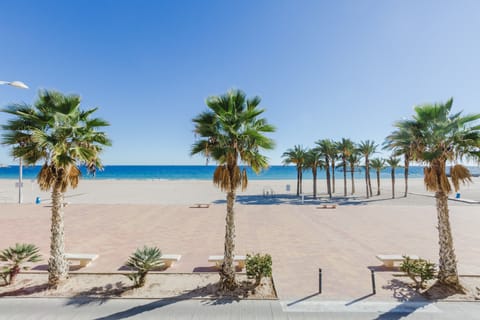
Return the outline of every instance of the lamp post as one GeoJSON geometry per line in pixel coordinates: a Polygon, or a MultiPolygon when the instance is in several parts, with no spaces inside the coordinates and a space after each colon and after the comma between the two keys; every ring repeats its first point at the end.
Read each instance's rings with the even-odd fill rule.
{"type": "MultiPolygon", "coordinates": [[[[20,156],[19,161],[19,179],[18,184],[19,192],[18,203],[21,204],[23,199],[22,189],[23,181],[23,168],[22,159],[20,156]]],[[[15,87],[24,89],[28,89],[29,87],[24,83],[20,81],[4,81],[0,80],[0,85],[9,85],[15,87]]]]}
{"type": "Polygon", "coordinates": [[[0,79],[0,85],[8,85],[13,86],[18,88],[27,89],[29,88],[26,84],[20,81],[1,81],[0,79]]]}

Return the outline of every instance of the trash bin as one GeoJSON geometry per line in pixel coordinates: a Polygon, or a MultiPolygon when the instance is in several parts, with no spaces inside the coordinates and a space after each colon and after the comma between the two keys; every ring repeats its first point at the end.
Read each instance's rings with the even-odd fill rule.
{"type": "Polygon", "coordinates": [[[37,196],[35,200],[35,204],[40,204],[41,202],[41,201],[40,197],[37,196]]]}
{"type": "Polygon", "coordinates": [[[460,195],[461,197],[460,193],[456,193],[456,199],[460,199],[460,195]]]}

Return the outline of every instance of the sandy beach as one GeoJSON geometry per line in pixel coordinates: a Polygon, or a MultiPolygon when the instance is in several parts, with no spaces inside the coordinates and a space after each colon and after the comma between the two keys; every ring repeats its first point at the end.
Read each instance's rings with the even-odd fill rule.
{"type": "MultiPolygon", "coordinates": [[[[236,253],[241,254],[261,252],[272,254],[275,285],[280,299],[300,299],[318,292],[318,268],[323,270],[323,294],[314,298],[357,298],[370,294],[371,288],[369,268],[377,268],[377,295],[371,299],[394,299],[397,293],[391,282],[393,274],[380,268],[381,262],[375,258],[375,254],[415,254],[435,262],[438,258],[435,200],[424,188],[422,179],[410,179],[410,193],[407,198],[403,197],[403,179],[398,179],[396,199],[391,199],[390,180],[382,180],[382,195],[365,199],[363,181],[356,181],[357,194],[343,198],[343,180],[337,180],[335,197],[330,201],[325,193],[325,181],[319,180],[319,200],[311,199],[311,181],[304,181],[305,198],[303,203],[295,194],[295,181],[250,181],[247,191],[238,193],[236,208],[236,253]],[[317,209],[319,203],[338,203],[337,209],[317,209]],[[290,192],[286,191],[286,185],[290,185],[290,192]]],[[[68,192],[66,196],[65,220],[66,252],[96,253],[100,256],[88,267],[76,272],[119,272],[129,255],[138,247],[145,245],[156,245],[165,253],[182,254],[182,259],[164,273],[188,273],[200,271],[215,271],[207,260],[209,255],[222,254],[225,212],[225,195],[208,181],[169,181],[83,180],[77,189],[68,192]],[[205,209],[191,208],[193,203],[211,203],[210,207],[205,209]]],[[[44,270],[48,258],[50,225],[49,193],[39,192],[37,183],[25,182],[24,205],[15,204],[17,195],[13,180],[0,180],[0,213],[1,225],[0,248],[5,248],[17,242],[36,243],[40,248],[45,260],[35,266],[35,270],[44,270]],[[32,203],[37,195],[43,200],[39,206],[32,203]]],[[[454,240],[460,274],[480,274],[480,234],[478,230],[480,204],[449,201],[454,240]]],[[[461,199],[480,200],[480,178],[474,178],[474,183],[461,189],[461,199]]]]}
{"type": "MultiPolygon", "coordinates": [[[[74,204],[163,204],[167,205],[201,203],[223,203],[225,199],[225,194],[215,187],[211,181],[205,180],[115,180],[82,180],[76,189],[69,189],[65,195],[65,201],[74,204]]],[[[237,190],[237,202],[242,204],[267,203],[297,203],[301,199],[296,197],[296,180],[250,180],[248,187],[245,191],[237,190]]],[[[371,200],[375,202],[382,200],[383,205],[430,205],[433,193],[426,191],[422,179],[409,179],[409,192],[418,195],[424,195],[425,197],[403,199],[404,191],[404,178],[397,178],[395,186],[396,201],[386,201],[392,198],[391,179],[381,179],[381,195],[377,196],[376,180],[372,178],[372,185],[374,196],[371,200]]],[[[336,179],[335,201],[365,201],[365,183],[363,179],[355,180],[355,194],[351,196],[351,181],[347,181],[348,198],[343,198],[343,179],[336,179]]],[[[33,204],[38,196],[43,204],[49,204],[51,196],[49,192],[40,191],[36,180],[23,180],[23,203],[33,204]]],[[[0,179],[0,203],[18,203],[18,196],[17,180],[5,179],[0,179]]],[[[463,186],[460,191],[462,198],[476,201],[480,201],[480,178],[474,177],[473,183],[463,186]]],[[[306,201],[311,202],[313,186],[312,180],[303,180],[303,191],[306,201]]],[[[327,201],[326,184],[325,180],[318,180],[317,185],[319,198],[318,202],[327,201]]],[[[456,195],[452,191],[451,198],[456,195]]]]}

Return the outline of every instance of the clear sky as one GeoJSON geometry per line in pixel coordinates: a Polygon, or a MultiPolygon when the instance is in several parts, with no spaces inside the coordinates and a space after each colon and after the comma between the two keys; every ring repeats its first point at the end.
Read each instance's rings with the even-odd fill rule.
{"type": "MultiPolygon", "coordinates": [[[[65,93],[76,93],[82,95],[84,107],[101,107],[97,114],[111,123],[107,131],[114,144],[103,154],[104,164],[205,164],[204,158],[188,156],[194,139],[192,118],[206,108],[205,100],[208,96],[221,94],[232,88],[243,89],[249,96],[260,95],[265,111],[264,115],[278,130],[270,136],[276,141],[276,149],[268,154],[272,164],[281,164],[281,153],[298,143],[310,148],[317,139],[347,137],[356,141],[372,139],[379,143],[392,131],[392,122],[412,114],[414,105],[429,102],[440,102],[454,96],[454,109],[467,113],[480,112],[480,1],[473,0],[335,1],[308,0],[194,1],[122,1],[118,0],[76,1],[0,1],[0,80],[21,80],[30,86],[29,91],[0,85],[0,107],[12,102],[34,102],[40,89],[55,89],[65,93]]],[[[0,164],[13,163],[8,150],[2,146],[0,150],[0,164]]],[[[6,115],[0,113],[0,123],[5,123],[6,115]]]]}

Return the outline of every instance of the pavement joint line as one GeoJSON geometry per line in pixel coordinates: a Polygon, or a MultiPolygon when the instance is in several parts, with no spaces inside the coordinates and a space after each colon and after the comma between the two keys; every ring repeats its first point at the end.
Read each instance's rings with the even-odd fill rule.
{"type": "Polygon", "coordinates": [[[358,302],[353,304],[349,304],[349,301],[306,301],[297,303],[293,305],[288,301],[280,301],[283,312],[315,312],[319,313],[342,312],[350,312],[359,313],[363,312],[368,313],[376,312],[381,313],[440,313],[443,312],[431,302],[384,302],[380,301],[358,302]]]}

